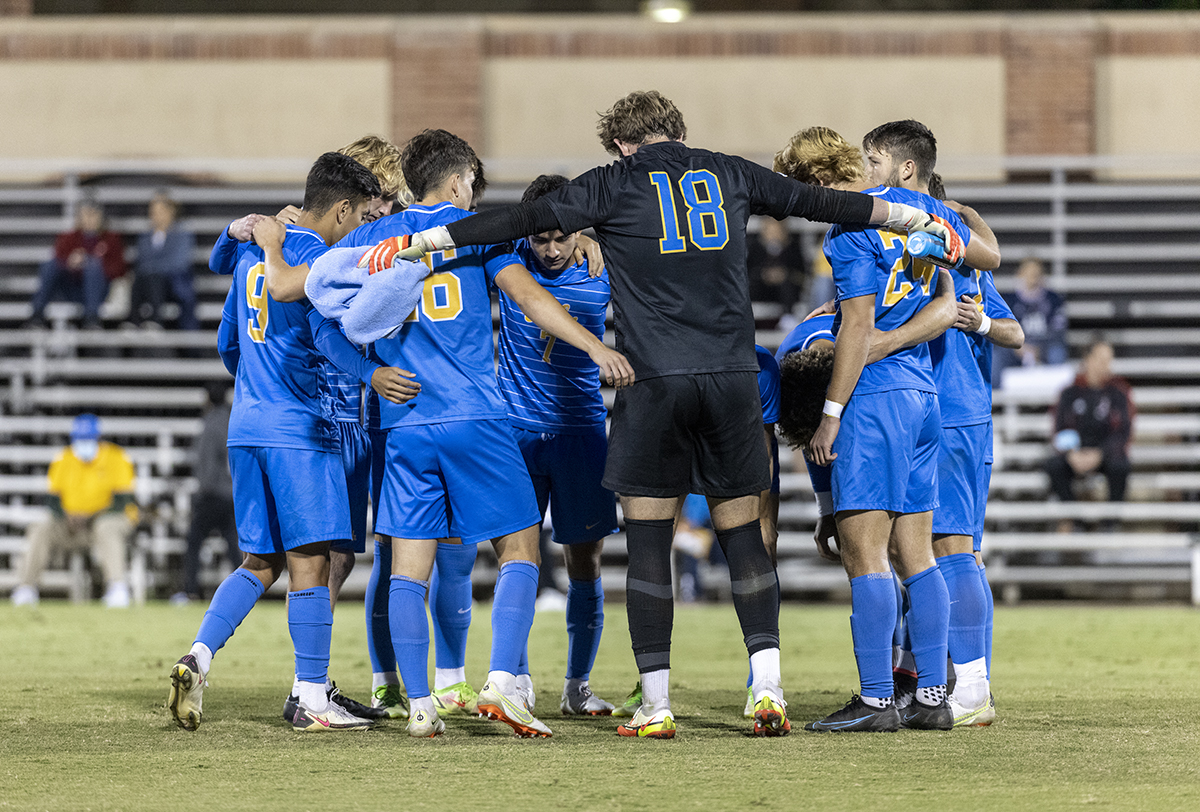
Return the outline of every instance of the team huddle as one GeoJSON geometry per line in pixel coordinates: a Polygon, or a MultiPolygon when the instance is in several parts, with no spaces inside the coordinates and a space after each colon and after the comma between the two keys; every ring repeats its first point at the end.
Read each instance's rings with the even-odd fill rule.
{"type": "Polygon", "coordinates": [[[209,267],[233,276],[217,342],[236,384],[228,442],[242,565],[217,588],[190,651],[172,667],[168,708],[182,728],[197,729],[211,660],[267,589],[288,569],[288,623],[295,651],[295,678],[283,715],[297,730],[362,730],[384,717],[405,718],[411,737],[437,736],[452,713],[475,713],[506,723],[522,738],[552,735],[537,716],[526,648],[537,594],[540,526],[548,509],[568,566],[567,667],[560,708],[563,714],[624,715],[620,736],[672,739],[677,731],[668,691],[673,613],[672,538],[683,497],[702,494],[726,559],[750,665],[746,706],[756,736],[781,736],[792,730],[782,689],[771,492],[779,489],[765,388],[776,364],[756,351],[745,261],[747,220],[754,214],[835,222],[825,243],[838,291],[836,314],[810,317],[781,346],[780,435],[805,451],[823,517],[816,536],[824,555],[834,535],[852,587],[852,629],[862,694],[809,731],[939,729],[990,722],[990,598],[978,553],[990,465],[990,342],[1020,344],[1019,331],[986,273],[1000,262],[994,237],[976,213],[929,196],[936,142],[917,122],[896,122],[873,131],[865,142],[867,161],[831,130],[802,130],[776,158],[775,173],[738,157],[686,147],[682,114],[658,92],[637,92],[620,100],[600,118],[599,139],[620,160],[575,178],[539,176],[517,206],[471,214],[485,186],[482,163],[462,138],[428,129],[399,149],[372,136],[319,158],[308,175],[302,208],[232,222],[214,247],[209,267]],[[620,709],[593,694],[588,684],[604,622],[599,560],[605,537],[616,531],[619,496],[628,546],[627,609],[639,687],[620,709]],[[328,675],[333,606],[367,534],[367,495],[374,506],[375,555],[366,600],[373,696],[363,705],[342,694],[328,675]],[[488,678],[477,694],[464,674],[475,547],[491,541],[498,560],[488,678]],[[907,235],[930,234],[946,271],[907,253],[907,235]],[[607,438],[601,379],[618,389],[607,438]],[[499,362],[492,340],[491,291],[500,300],[499,362]],[[609,303],[614,313],[615,351],[602,342],[609,303]],[[430,636],[425,600],[433,619],[434,683],[428,681],[430,636]],[[957,679],[947,696],[947,651],[957,679]],[[579,233],[590,226],[600,246],[579,233]]]}

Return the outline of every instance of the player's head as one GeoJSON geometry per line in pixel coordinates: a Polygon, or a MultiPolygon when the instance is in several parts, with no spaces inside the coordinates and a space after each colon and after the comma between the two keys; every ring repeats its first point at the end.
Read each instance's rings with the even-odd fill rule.
{"type": "Polygon", "coordinates": [[[832,376],[834,353],[834,343],[819,339],[805,349],[788,353],[781,362],[780,418],[777,424],[782,439],[792,448],[803,448],[808,445],[821,421],[826,392],[832,376]]]}
{"type": "Polygon", "coordinates": [[[373,220],[392,213],[394,204],[404,208],[411,204],[413,200],[400,166],[401,150],[390,142],[378,136],[366,135],[341,148],[338,152],[356,160],[374,174],[380,184],[382,195],[373,202],[369,218],[373,220]]]}
{"type": "MultiPolygon", "coordinates": [[[[578,232],[565,234],[560,230],[557,229],[528,236],[529,243],[539,263],[547,272],[556,273],[569,267],[577,244],[578,232]]],[[[562,175],[539,175],[527,188],[522,196],[521,203],[527,203],[536,200],[567,185],[570,181],[562,175]]]]}
{"type": "Polygon", "coordinates": [[[452,202],[456,207],[468,210],[472,208],[476,179],[482,175],[482,165],[475,152],[465,140],[443,129],[427,129],[410,139],[402,150],[401,167],[415,200],[422,201],[434,197],[452,202]]]}
{"type": "Polygon", "coordinates": [[[929,128],[915,120],[892,121],[876,128],[864,136],[863,143],[868,180],[874,185],[880,185],[921,190],[927,187],[936,164],[936,140],[929,128]]]}
{"type": "Polygon", "coordinates": [[[476,158],[474,169],[475,176],[471,184],[472,199],[471,203],[470,210],[476,211],[488,184],[483,165],[480,160],[476,158]]]}
{"type": "Polygon", "coordinates": [[[652,140],[667,140],[682,141],[686,140],[687,130],[681,113],[673,103],[656,91],[635,91],[614,103],[610,109],[601,115],[597,128],[598,135],[604,148],[611,154],[619,156],[623,154],[620,144],[635,148],[652,140]]]}
{"type": "Polygon", "coordinates": [[[381,195],[380,184],[373,174],[361,164],[348,156],[335,152],[328,152],[319,157],[310,170],[306,182],[303,209],[323,225],[317,229],[330,245],[362,223],[369,212],[371,201],[381,195]]]}
{"type": "Polygon", "coordinates": [[[944,201],[946,198],[946,192],[942,178],[939,173],[933,172],[930,176],[928,184],[928,189],[927,194],[935,199],[944,201]]]}
{"type": "Polygon", "coordinates": [[[863,156],[859,148],[849,143],[838,133],[827,127],[816,126],[804,129],[793,135],[786,146],[775,155],[772,169],[796,180],[814,185],[829,186],[849,184],[864,180],[863,156]]]}

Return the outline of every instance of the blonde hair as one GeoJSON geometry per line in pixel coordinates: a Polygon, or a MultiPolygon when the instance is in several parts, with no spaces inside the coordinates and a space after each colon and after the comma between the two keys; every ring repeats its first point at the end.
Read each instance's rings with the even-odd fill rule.
{"type": "Polygon", "coordinates": [[[383,138],[373,135],[366,135],[337,150],[342,154],[355,160],[369,170],[379,181],[384,199],[394,199],[401,207],[407,207],[414,202],[414,198],[408,187],[401,168],[401,149],[383,138]]]}
{"type": "Polygon", "coordinates": [[[773,165],[774,170],[801,182],[828,185],[857,182],[865,179],[862,153],[859,148],[849,143],[836,132],[826,127],[815,126],[802,130],[793,135],[786,146],[775,155],[773,165]]]}
{"type": "Polygon", "coordinates": [[[614,103],[610,109],[602,114],[597,126],[597,134],[604,148],[611,154],[620,156],[619,150],[614,143],[614,139],[639,146],[654,136],[662,136],[670,140],[682,141],[686,139],[687,129],[681,113],[671,100],[656,91],[635,91],[614,103]]]}

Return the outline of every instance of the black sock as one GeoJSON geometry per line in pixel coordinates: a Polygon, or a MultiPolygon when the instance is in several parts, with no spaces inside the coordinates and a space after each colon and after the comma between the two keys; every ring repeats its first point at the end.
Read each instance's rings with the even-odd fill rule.
{"type": "Polygon", "coordinates": [[[715,533],[728,562],[734,602],[749,655],[761,650],[779,647],[779,591],[776,571],[764,546],[759,520],[715,533]]]}
{"type": "Polygon", "coordinates": [[[628,555],[627,588],[626,602],[630,634],[636,664],[640,673],[669,668],[670,648],[673,619],[673,587],[671,571],[671,554],[674,525],[674,520],[633,520],[625,518],[628,555]]]}

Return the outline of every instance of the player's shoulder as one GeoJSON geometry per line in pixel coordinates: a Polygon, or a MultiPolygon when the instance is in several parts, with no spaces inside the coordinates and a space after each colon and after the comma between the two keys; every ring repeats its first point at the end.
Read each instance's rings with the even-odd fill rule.
{"type": "Polygon", "coordinates": [[[304,264],[307,260],[327,251],[329,247],[322,236],[313,230],[293,225],[287,225],[283,248],[283,252],[286,260],[292,265],[304,264]]]}
{"type": "Polygon", "coordinates": [[[755,347],[758,364],[760,371],[777,377],[779,374],[779,365],[773,354],[763,346],[756,344],[755,347]]]}

